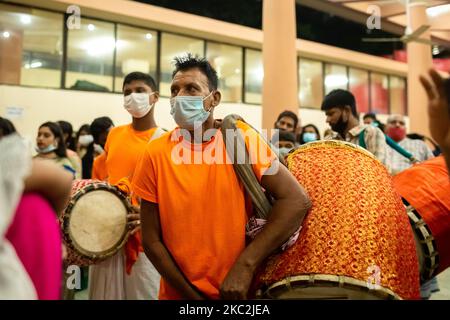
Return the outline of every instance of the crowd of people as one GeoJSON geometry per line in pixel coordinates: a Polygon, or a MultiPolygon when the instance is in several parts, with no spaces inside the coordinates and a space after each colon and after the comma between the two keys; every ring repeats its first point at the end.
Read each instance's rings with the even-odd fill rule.
{"type": "MultiPolygon", "coordinates": [[[[322,134],[314,124],[301,125],[297,114],[291,111],[281,113],[273,126],[280,132],[269,144],[246,121],[236,121],[236,127],[256,139],[268,157],[251,154],[253,171],[261,187],[271,195],[273,200],[270,216],[252,242],[246,241],[246,226],[249,216],[246,195],[232,166],[215,163],[178,164],[173,161],[173,151],[179,143],[193,152],[189,157],[213,144],[223,146],[219,120],[214,118],[214,111],[221,101],[217,73],[205,59],[188,55],[176,58],[171,87],[170,112],[178,126],[169,132],[157,126],[154,115],[159,96],[155,81],[150,75],[139,72],[128,73],[123,82],[124,108],[130,115],[130,123],[116,127],[108,116],[94,119],[90,124],[84,124],[75,133],[69,121],[45,122],[37,129],[35,157],[31,157],[10,120],[0,117],[0,222],[0,298],[47,299],[67,298],[65,248],[62,240],[60,218],[71,196],[72,180],[77,179],[92,179],[105,181],[127,195],[132,205],[128,218],[129,238],[123,249],[107,259],[89,267],[89,299],[246,299],[255,271],[260,263],[298,231],[311,205],[307,193],[285,166],[280,165],[273,175],[267,171],[298,146],[323,139],[343,140],[365,148],[383,163],[392,175],[442,153],[450,166],[450,118],[446,83],[435,70],[421,80],[429,98],[430,139],[408,132],[403,115],[390,115],[385,125],[373,114],[366,114],[361,122],[354,96],[347,90],[335,90],[326,95],[321,107],[332,130],[322,134]],[[194,139],[196,131],[204,132],[213,131],[210,136],[201,134],[200,142],[194,139]]],[[[423,286],[422,297],[427,298],[437,286],[423,286]]]]}

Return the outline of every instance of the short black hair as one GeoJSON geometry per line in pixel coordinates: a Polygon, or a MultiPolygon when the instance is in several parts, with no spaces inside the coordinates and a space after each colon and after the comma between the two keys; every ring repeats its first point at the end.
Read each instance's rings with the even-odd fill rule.
{"type": "Polygon", "coordinates": [[[349,91],[341,89],[335,89],[326,95],[322,103],[321,110],[326,111],[335,107],[344,108],[345,106],[349,106],[353,115],[358,118],[358,114],[356,108],[356,103],[354,95],[349,91]]]}
{"type": "Polygon", "coordinates": [[[58,123],[52,122],[46,122],[39,126],[39,129],[43,127],[45,127],[49,128],[53,135],[54,135],[55,139],[59,139],[58,146],[56,150],[54,151],[58,157],[67,157],[66,148],[65,144],[64,143],[63,133],[61,128],[58,123]]]}
{"type": "Polygon", "coordinates": [[[294,120],[294,131],[298,124],[298,117],[294,112],[287,110],[286,110],[279,114],[279,115],[277,119],[277,123],[281,118],[286,117],[288,117],[294,120]]]}
{"type": "Polygon", "coordinates": [[[185,71],[196,68],[198,69],[207,77],[208,81],[209,91],[217,90],[218,86],[218,79],[217,72],[205,58],[202,58],[197,55],[194,56],[192,53],[187,53],[186,55],[180,56],[174,58],[175,65],[175,69],[172,74],[172,80],[179,71],[185,71]]]}
{"type": "Polygon", "coordinates": [[[377,120],[376,115],[375,113],[368,113],[364,115],[363,118],[364,119],[370,118],[374,120],[375,121],[377,120]]]}
{"type": "Polygon", "coordinates": [[[12,122],[6,118],[0,117],[0,137],[6,136],[8,135],[16,132],[16,130],[12,122]]]}
{"type": "Polygon", "coordinates": [[[285,130],[280,130],[279,133],[279,137],[278,141],[288,141],[293,143],[294,145],[296,142],[295,135],[291,132],[283,131],[285,130]]]}
{"type": "Polygon", "coordinates": [[[94,139],[94,142],[98,144],[99,142],[98,140],[101,134],[108,131],[109,128],[114,125],[113,121],[108,117],[104,116],[105,117],[100,117],[93,120],[93,121],[90,125],[90,130],[92,135],[94,139]]]}
{"type": "Polygon", "coordinates": [[[141,72],[139,72],[135,71],[137,72],[132,72],[126,75],[124,79],[122,89],[123,89],[126,84],[129,84],[134,81],[142,81],[152,89],[152,91],[157,91],[157,86],[155,80],[148,74],[141,72]]]}

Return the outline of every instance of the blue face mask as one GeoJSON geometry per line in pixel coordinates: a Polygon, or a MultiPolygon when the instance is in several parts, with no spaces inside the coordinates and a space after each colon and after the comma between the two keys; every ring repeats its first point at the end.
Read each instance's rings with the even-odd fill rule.
{"type": "Polygon", "coordinates": [[[177,96],[170,99],[171,107],[170,113],[179,127],[185,129],[190,130],[194,130],[200,127],[208,118],[210,114],[211,106],[210,110],[206,111],[203,106],[203,101],[207,99],[213,92],[205,97],[201,96],[177,96]]]}
{"type": "Polygon", "coordinates": [[[317,136],[316,133],[310,132],[305,132],[303,135],[303,140],[305,143],[315,141],[317,140],[317,136]]]}
{"type": "Polygon", "coordinates": [[[378,122],[374,121],[371,123],[371,126],[375,127],[379,127],[379,126],[378,122]]]}

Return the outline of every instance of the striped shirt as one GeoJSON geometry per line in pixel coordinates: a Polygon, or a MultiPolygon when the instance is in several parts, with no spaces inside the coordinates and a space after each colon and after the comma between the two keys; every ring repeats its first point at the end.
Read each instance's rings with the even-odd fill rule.
{"type": "MultiPolygon", "coordinates": [[[[398,143],[401,147],[410,153],[419,161],[424,161],[430,159],[434,157],[432,152],[430,148],[422,140],[405,138],[398,143]]],[[[387,152],[387,161],[390,168],[391,168],[392,174],[396,174],[412,166],[412,163],[406,158],[390,147],[388,145],[387,152]]]]}

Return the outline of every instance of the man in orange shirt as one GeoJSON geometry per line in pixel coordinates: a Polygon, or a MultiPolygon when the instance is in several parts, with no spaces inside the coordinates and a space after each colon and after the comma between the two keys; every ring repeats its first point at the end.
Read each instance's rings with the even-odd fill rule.
{"type": "Polygon", "coordinates": [[[143,243],[146,253],[162,276],[159,299],[202,299],[207,298],[242,299],[246,297],[256,267],[297,230],[310,206],[309,200],[304,190],[285,167],[281,166],[269,147],[253,129],[243,122],[237,122],[238,127],[249,141],[256,141],[261,152],[257,154],[250,152],[253,170],[262,187],[271,193],[276,200],[267,223],[262,230],[247,247],[245,241],[245,228],[248,217],[246,210],[244,190],[230,162],[223,161],[226,153],[221,132],[215,128],[214,109],[220,102],[221,94],[217,89],[218,80],[216,72],[206,60],[190,55],[177,59],[171,87],[171,114],[179,127],[167,135],[155,140],[148,145],[136,169],[132,185],[135,193],[141,197],[141,212],[143,243]]]}
{"type": "MultiPolygon", "coordinates": [[[[150,75],[139,72],[133,72],[126,76],[123,83],[124,107],[132,115],[132,123],[116,127],[109,132],[105,146],[105,155],[106,173],[110,184],[115,185],[130,196],[134,205],[138,205],[138,200],[133,194],[130,181],[139,158],[149,141],[163,133],[162,129],[157,127],[154,118],[154,106],[159,97],[155,82],[150,75]]],[[[89,295],[91,299],[106,299],[110,300],[123,299],[157,299],[160,281],[160,276],[143,252],[139,227],[140,222],[138,214],[131,214],[129,224],[133,229],[125,247],[125,255],[122,251],[107,260],[91,267],[90,274],[90,286],[89,295]]]]}

